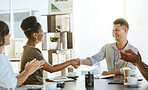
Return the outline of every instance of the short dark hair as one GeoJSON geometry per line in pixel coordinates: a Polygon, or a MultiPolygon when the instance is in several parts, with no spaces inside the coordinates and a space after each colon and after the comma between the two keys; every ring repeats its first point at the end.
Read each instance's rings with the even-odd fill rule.
{"type": "Polygon", "coordinates": [[[3,46],[5,42],[5,38],[3,38],[9,34],[9,28],[7,24],[5,22],[1,21],[0,22],[0,46],[3,46]]]}
{"type": "Polygon", "coordinates": [[[38,30],[41,26],[39,22],[38,24],[36,17],[35,16],[31,16],[26,18],[22,21],[21,26],[21,27],[24,32],[26,36],[26,37],[31,39],[32,32],[33,33],[38,33],[38,30]]]}
{"type": "Polygon", "coordinates": [[[116,19],[113,23],[115,25],[116,24],[120,24],[122,27],[122,25],[127,27],[127,29],[129,29],[129,25],[127,21],[126,20],[122,18],[120,18],[116,19]]]}

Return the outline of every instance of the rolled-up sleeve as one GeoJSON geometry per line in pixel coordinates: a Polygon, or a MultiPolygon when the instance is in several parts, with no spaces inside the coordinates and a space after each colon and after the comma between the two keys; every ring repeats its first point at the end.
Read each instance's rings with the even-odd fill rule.
{"type": "Polygon", "coordinates": [[[105,58],[105,47],[106,46],[102,47],[100,51],[96,54],[94,56],[88,57],[86,58],[89,58],[91,61],[91,65],[93,65],[98,62],[99,62],[105,58]]]}

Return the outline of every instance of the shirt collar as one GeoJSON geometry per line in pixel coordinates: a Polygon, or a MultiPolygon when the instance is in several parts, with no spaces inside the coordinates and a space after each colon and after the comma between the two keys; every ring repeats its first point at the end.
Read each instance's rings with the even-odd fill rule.
{"type": "MultiPolygon", "coordinates": [[[[130,44],[128,41],[127,44],[124,48],[124,49],[120,51],[128,50],[127,49],[129,48],[130,44]]],[[[118,49],[116,43],[114,43],[112,47],[116,50],[118,51],[118,49]]]]}

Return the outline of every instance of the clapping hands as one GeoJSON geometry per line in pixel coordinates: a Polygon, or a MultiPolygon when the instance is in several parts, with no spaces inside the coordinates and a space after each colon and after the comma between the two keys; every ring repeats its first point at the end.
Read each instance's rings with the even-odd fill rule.
{"type": "Polygon", "coordinates": [[[134,53],[131,49],[127,50],[126,50],[123,52],[120,51],[121,55],[121,59],[132,63],[135,65],[137,62],[137,61],[141,61],[141,56],[139,52],[136,53],[138,54],[134,53]]]}
{"type": "Polygon", "coordinates": [[[43,64],[46,62],[43,60],[39,61],[35,59],[34,58],[31,62],[27,62],[25,66],[25,72],[26,72],[30,75],[36,71],[37,70],[41,68],[43,68],[43,64]]]}

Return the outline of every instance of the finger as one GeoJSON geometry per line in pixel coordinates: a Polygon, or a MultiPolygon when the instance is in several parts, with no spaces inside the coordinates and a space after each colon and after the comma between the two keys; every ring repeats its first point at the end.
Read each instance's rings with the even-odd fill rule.
{"type": "Polygon", "coordinates": [[[101,73],[106,73],[108,71],[104,71],[101,73]]]}
{"type": "Polygon", "coordinates": [[[34,64],[39,63],[39,61],[37,60],[33,62],[32,61],[31,65],[36,65],[34,64]]]}
{"type": "Polygon", "coordinates": [[[103,71],[102,75],[106,75],[107,72],[105,71],[103,71]]]}
{"type": "Polygon", "coordinates": [[[38,62],[40,62],[40,65],[44,65],[46,63],[44,62],[46,61],[42,60],[38,62]]]}
{"type": "Polygon", "coordinates": [[[35,66],[39,64],[40,66],[40,62],[37,60],[35,61],[30,64],[31,66],[35,66]]]}
{"type": "Polygon", "coordinates": [[[40,68],[43,68],[43,66],[40,66],[40,68]]]}
{"type": "Polygon", "coordinates": [[[132,51],[133,50],[129,49],[129,53],[133,54],[134,55],[138,55],[132,51]]]}
{"type": "Polygon", "coordinates": [[[141,61],[141,56],[139,52],[140,51],[137,52],[140,59],[141,61]]]}
{"type": "Polygon", "coordinates": [[[33,69],[37,70],[40,69],[41,66],[40,63],[36,63],[33,67],[32,65],[33,69]]]}
{"type": "Polygon", "coordinates": [[[140,53],[139,52],[138,50],[137,52],[138,56],[141,57],[140,53]]]}
{"type": "Polygon", "coordinates": [[[39,65],[37,66],[30,66],[29,72],[30,70],[31,74],[35,72],[35,71],[39,69],[39,65]]]}
{"type": "Polygon", "coordinates": [[[129,49],[125,50],[124,51],[124,52],[129,53],[129,49]]]}
{"type": "Polygon", "coordinates": [[[76,69],[79,67],[75,66],[73,67],[76,69]]]}
{"type": "Polygon", "coordinates": [[[30,60],[30,64],[36,61],[36,58],[31,61],[30,60]]]}
{"type": "Polygon", "coordinates": [[[29,64],[29,62],[27,62],[25,66],[28,66],[29,64]]]}
{"type": "Polygon", "coordinates": [[[79,60],[75,59],[74,58],[74,63],[72,64],[78,65],[79,64],[79,60]]]}
{"type": "Polygon", "coordinates": [[[136,66],[135,62],[134,64],[133,62],[132,64],[136,66]]]}
{"type": "Polygon", "coordinates": [[[121,56],[120,60],[121,59],[125,61],[129,61],[127,59],[127,56],[123,56],[125,55],[121,56]]]}
{"type": "Polygon", "coordinates": [[[80,60],[76,60],[78,66],[80,66],[81,62],[80,64],[80,60]]]}
{"type": "Polygon", "coordinates": [[[124,52],[120,51],[120,54],[127,54],[127,52],[124,52]]]}
{"type": "Polygon", "coordinates": [[[129,53],[121,52],[120,53],[122,58],[122,56],[126,56],[127,58],[128,54],[129,53]]]}
{"type": "Polygon", "coordinates": [[[125,53],[121,51],[120,50],[120,54],[123,55],[125,53]]]}
{"type": "Polygon", "coordinates": [[[72,66],[75,68],[75,66],[73,64],[72,66]]]}
{"type": "Polygon", "coordinates": [[[27,62],[25,66],[25,69],[29,64],[29,62],[27,62]]]}
{"type": "Polygon", "coordinates": [[[77,58],[78,62],[79,61],[78,65],[80,66],[82,64],[82,60],[81,62],[80,58],[77,58]]]}
{"type": "Polygon", "coordinates": [[[126,59],[128,57],[123,55],[122,54],[121,59],[126,59]]]}
{"type": "Polygon", "coordinates": [[[78,65],[72,65],[76,70],[78,67],[78,65]]]}

